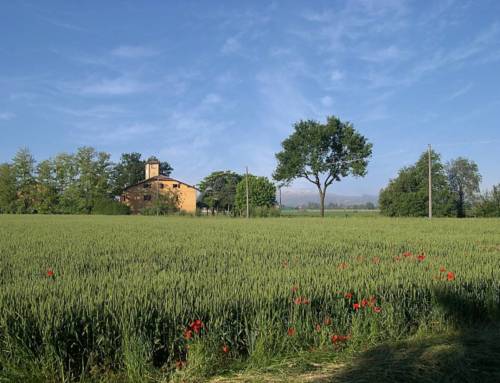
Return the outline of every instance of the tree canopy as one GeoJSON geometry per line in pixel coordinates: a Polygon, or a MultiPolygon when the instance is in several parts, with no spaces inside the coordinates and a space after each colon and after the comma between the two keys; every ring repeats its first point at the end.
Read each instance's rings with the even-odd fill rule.
{"type": "Polygon", "coordinates": [[[461,157],[449,162],[446,166],[446,170],[451,191],[454,194],[457,214],[458,217],[465,217],[466,213],[466,209],[470,206],[475,196],[479,191],[479,186],[481,179],[481,175],[479,174],[478,167],[476,163],[465,158],[461,157]]]}
{"type": "Polygon", "coordinates": [[[350,175],[357,176],[365,176],[367,171],[368,160],[372,152],[372,144],[363,136],[356,131],[351,123],[341,121],[336,117],[332,116],[327,118],[326,124],[311,120],[301,121],[294,124],[294,132],[282,142],[282,151],[276,154],[278,164],[273,176],[276,181],[288,184],[297,178],[303,178],[315,185],[318,189],[320,199],[321,215],[324,216],[324,203],[327,188],[334,182],[350,175]]]}
{"type": "MultiPolygon", "coordinates": [[[[250,212],[255,214],[257,209],[267,208],[267,209],[275,207],[276,203],[276,187],[267,177],[260,177],[252,175],[248,175],[249,206],[252,211],[250,212]]],[[[246,176],[241,179],[236,188],[235,204],[238,212],[242,215],[246,213],[246,176]]]]}
{"type": "MultiPolygon", "coordinates": [[[[428,216],[428,153],[424,152],[420,157],[416,164],[404,168],[399,171],[398,176],[390,181],[388,186],[381,190],[379,198],[379,206],[382,214],[390,216],[428,216]]],[[[432,168],[432,188],[433,214],[437,216],[452,216],[455,212],[455,207],[453,195],[449,187],[447,176],[443,165],[440,160],[440,155],[433,151],[431,152],[432,168]]]]}
{"type": "MultiPolygon", "coordinates": [[[[60,213],[83,214],[120,214],[127,213],[128,209],[123,205],[114,200],[114,196],[121,194],[124,188],[144,179],[144,173],[145,161],[141,160],[141,153],[123,153],[118,164],[112,164],[109,153],[96,151],[93,147],[79,147],[75,154],[61,153],[52,158],[37,163],[27,147],[19,149],[10,163],[0,164],[0,213],[60,213]]],[[[161,174],[169,175],[172,169],[168,162],[160,162],[161,174]]]]}
{"type": "Polygon", "coordinates": [[[231,171],[215,171],[203,179],[200,184],[200,190],[202,193],[201,204],[209,208],[212,212],[217,211],[224,210],[231,213],[234,209],[235,204],[236,188],[238,184],[241,180],[242,176],[231,171]]]}

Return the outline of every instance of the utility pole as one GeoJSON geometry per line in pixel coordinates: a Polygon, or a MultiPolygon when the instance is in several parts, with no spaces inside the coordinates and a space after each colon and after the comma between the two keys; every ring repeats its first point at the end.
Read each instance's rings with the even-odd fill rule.
{"type": "Polygon", "coordinates": [[[279,207],[281,211],[282,205],[282,195],[281,190],[282,186],[280,184],[279,189],[279,207]]]}
{"type": "Polygon", "coordinates": [[[428,210],[428,215],[429,219],[432,219],[432,168],[431,151],[431,146],[429,143],[428,148],[428,198],[429,196],[428,203],[429,203],[428,210]]]}
{"type": "Polygon", "coordinates": [[[249,194],[248,177],[248,165],[246,168],[246,204],[246,217],[248,220],[249,216],[249,194]]]}

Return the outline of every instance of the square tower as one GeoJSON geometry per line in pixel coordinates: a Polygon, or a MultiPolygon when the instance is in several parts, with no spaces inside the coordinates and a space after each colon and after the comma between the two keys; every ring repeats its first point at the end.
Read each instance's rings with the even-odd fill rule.
{"type": "Polygon", "coordinates": [[[154,158],[150,158],[146,163],[145,168],[145,179],[148,179],[154,177],[159,176],[160,172],[160,161],[154,158]]]}

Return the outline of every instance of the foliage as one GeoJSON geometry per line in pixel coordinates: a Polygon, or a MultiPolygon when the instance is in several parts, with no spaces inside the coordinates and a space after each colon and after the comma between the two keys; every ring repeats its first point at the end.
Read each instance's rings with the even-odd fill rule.
{"type": "MultiPolygon", "coordinates": [[[[428,216],[428,153],[426,152],[421,155],[416,164],[404,168],[400,170],[397,177],[389,182],[388,186],[381,190],[379,198],[379,206],[382,214],[390,216],[428,216]]],[[[444,167],[440,160],[440,155],[433,151],[431,152],[432,166],[432,189],[433,215],[438,216],[449,216],[454,214],[455,210],[453,195],[450,189],[444,167]]]]}
{"type": "Polygon", "coordinates": [[[4,163],[0,165],[0,213],[14,213],[16,210],[16,179],[15,175],[14,170],[11,165],[4,163]]]}
{"type": "Polygon", "coordinates": [[[17,197],[16,204],[18,213],[30,213],[34,212],[34,190],[35,180],[34,171],[35,161],[28,148],[20,148],[13,159],[13,168],[16,180],[16,191],[17,197]]]}
{"type": "Polygon", "coordinates": [[[178,191],[174,190],[164,189],[163,191],[153,198],[150,205],[142,209],[141,212],[142,215],[168,215],[173,213],[178,212],[181,204],[180,195],[178,191]]]}
{"type": "Polygon", "coordinates": [[[474,208],[474,215],[481,217],[500,217],[500,184],[493,186],[492,191],[486,193],[480,197],[477,203],[474,208]]]}
{"type": "Polygon", "coordinates": [[[481,179],[481,175],[479,174],[478,167],[476,163],[465,158],[460,157],[447,163],[446,170],[451,191],[454,193],[457,215],[459,217],[465,217],[467,208],[469,208],[474,200],[475,195],[479,192],[479,186],[481,179]]]}
{"type": "MultiPolygon", "coordinates": [[[[274,184],[265,177],[260,177],[252,175],[248,175],[248,183],[249,205],[251,212],[264,211],[255,208],[270,208],[276,206],[276,189],[274,184]]],[[[240,215],[246,215],[246,176],[241,179],[236,188],[235,205],[240,215]]]]}
{"type": "Polygon", "coordinates": [[[119,162],[113,167],[113,195],[121,195],[124,189],[145,179],[145,161],[141,159],[141,154],[136,152],[124,153],[122,154],[119,162]]]}
{"type": "Polygon", "coordinates": [[[36,381],[26,376],[44,367],[45,378],[37,381],[72,381],[99,380],[99,374],[105,372],[130,376],[143,375],[143,381],[169,381],[167,373],[181,378],[183,372],[203,375],[213,371],[214,366],[229,366],[233,360],[248,365],[263,365],[286,355],[307,354],[312,348],[326,350],[338,355],[388,341],[457,328],[462,329],[498,320],[500,315],[500,221],[483,219],[467,220],[448,219],[429,222],[418,219],[393,220],[386,218],[319,219],[309,218],[250,220],[135,217],[23,216],[0,216],[0,344],[0,381],[36,381]]]}
{"type": "Polygon", "coordinates": [[[200,184],[200,190],[202,193],[201,203],[212,211],[212,215],[216,211],[223,211],[232,212],[235,205],[236,187],[241,180],[242,176],[231,171],[215,171],[204,178],[200,184]]]}
{"type": "Polygon", "coordinates": [[[92,210],[92,214],[103,215],[125,215],[130,214],[130,208],[126,205],[116,200],[108,198],[97,199],[92,210]]]}
{"type": "Polygon", "coordinates": [[[278,164],[273,176],[275,180],[287,184],[298,178],[304,178],[318,187],[320,199],[321,213],[324,217],[324,204],[327,187],[334,182],[350,175],[357,176],[365,176],[368,160],[372,152],[372,145],[360,134],[356,131],[351,123],[339,121],[335,116],[327,117],[326,125],[313,120],[300,121],[294,125],[295,132],[282,142],[282,151],[276,154],[278,164]]]}
{"type": "MultiPolygon", "coordinates": [[[[68,153],[61,153],[53,158],[44,160],[37,164],[34,158],[27,148],[20,148],[12,160],[12,164],[0,164],[0,213],[85,214],[129,214],[129,209],[118,205],[113,201],[113,197],[116,193],[120,194],[123,188],[144,179],[144,168],[145,162],[141,160],[141,153],[123,153],[118,164],[112,165],[109,153],[96,151],[93,147],[80,147],[74,154],[68,153]]],[[[161,162],[160,166],[162,174],[169,175],[173,168],[166,162],[161,162]]]]}

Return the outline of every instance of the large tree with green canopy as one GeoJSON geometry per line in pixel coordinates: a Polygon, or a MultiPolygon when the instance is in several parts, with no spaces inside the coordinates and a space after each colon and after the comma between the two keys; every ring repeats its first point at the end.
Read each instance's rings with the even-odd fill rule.
{"type": "Polygon", "coordinates": [[[356,131],[351,123],[342,121],[336,117],[330,115],[324,124],[313,120],[300,121],[294,124],[294,132],[282,142],[282,151],[276,154],[278,164],[273,176],[275,180],[286,185],[299,178],[305,179],[316,186],[319,193],[321,216],[324,216],[326,190],[332,183],[350,175],[357,176],[366,176],[368,160],[372,152],[372,144],[368,142],[366,138],[356,131]]]}
{"type": "MultiPolygon", "coordinates": [[[[405,167],[400,170],[397,177],[391,180],[386,188],[381,190],[379,198],[379,206],[382,214],[390,216],[427,216],[429,195],[428,190],[428,152],[426,151],[421,155],[419,159],[414,165],[405,167]]],[[[431,150],[432,171],[432,189],[433,215],[438,216],[450,216],[456,213],[453,194],[450,188],[444,166],[440,160],[440,155],[431,150]]]]}

